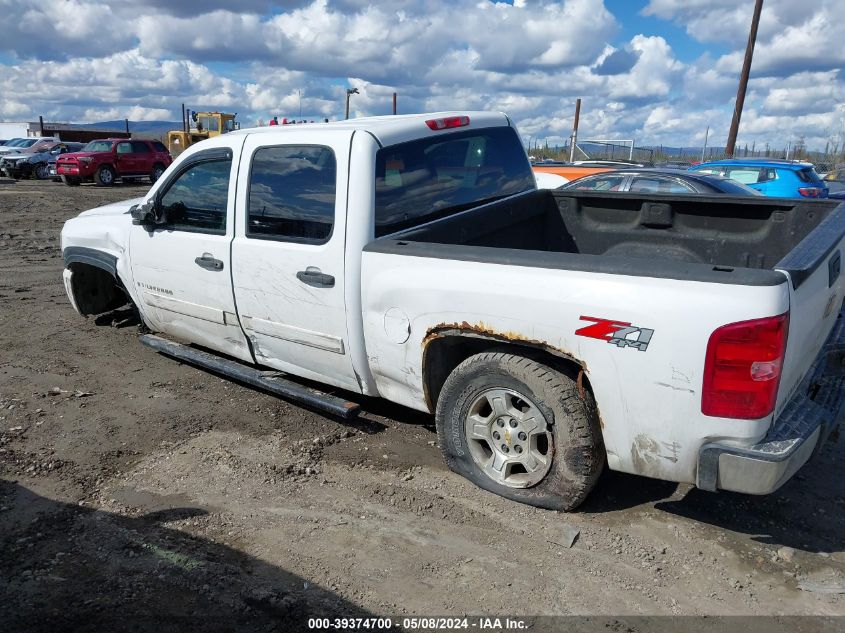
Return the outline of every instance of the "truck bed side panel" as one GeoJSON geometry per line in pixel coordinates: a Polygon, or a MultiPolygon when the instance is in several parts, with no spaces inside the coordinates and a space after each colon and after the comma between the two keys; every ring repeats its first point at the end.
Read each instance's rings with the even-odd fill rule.
{"type": "Polygon", "coordinates": [[[781,284],[749,286],[624,275],[539,268],[365,251],[363,262],[363,301],[365,340],[380,395],[416,409],[427,410],[423,384],[423,353],[433,334],[445,328],[522,344],[541,345],[578,361],[588,377],[597,399],[611,469],[694,483],[698,451],[702,443],[718,439],[748,443],[763,437],[772,419],[738,421],[701,415],[701,386],[705,352],[710,333],[722,324],[784,313],[790,306],[785,275],[781,284]],[[643,348],[584,335],[583,330],[604,320],[631,325],[630,341],[649,340],[643,348]]]}
{"type": "Polygon", "coordinates": [[[845,277],[842,273],[842,259],[845,253],[845,204],[841,204],[818,228],[809,235],[775,267],[789,276],[790,308],[790,323],[784,369],[779,390],[776,414],[780,413],[792,397],[812,365],[833,328],[845,298],[845,277]]]}

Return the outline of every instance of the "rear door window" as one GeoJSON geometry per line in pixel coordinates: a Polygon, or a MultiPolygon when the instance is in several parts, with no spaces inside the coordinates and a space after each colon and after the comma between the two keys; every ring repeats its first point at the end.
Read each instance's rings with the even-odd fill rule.
{"type": "Polygon", "coordinates": [[[139,154],[144,153],[150,153],[149,147],[146,142],[138,141],[133,141],[131,144],[133,153],[139,154]]]}
{"type": "Polygon", "coordinates": [[[378,151],[376,161],[375,233],[377,237],[455,213],[480,204],[525,191],[535,189],[535,181],[520,140],[512,127],[493,127],[446,134],[386,147],[378,151]]]}
{"type": "Polygon", "coordinates": [[[329,241],[334,222],[336,190],[336,159],[333,151],[326,146],[292,145],[259,148],[255,153],[251,169],[246,233],[248,237],[319,244],[329,241]]]}

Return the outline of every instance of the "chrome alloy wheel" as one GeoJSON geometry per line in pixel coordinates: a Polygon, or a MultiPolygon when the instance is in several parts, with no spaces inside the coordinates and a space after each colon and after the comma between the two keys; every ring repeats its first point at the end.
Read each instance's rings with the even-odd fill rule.
{"type": "Polygon", "coordinates": [[[530,399],[506,387],[485,390],[471,405],[465,423],[465,433],[472,458],[488,477],[497,483],[514,488],[526,488],[537,484],[545,477],[551,467],[553,454],[553,436],[544,415],[530,399]]]}

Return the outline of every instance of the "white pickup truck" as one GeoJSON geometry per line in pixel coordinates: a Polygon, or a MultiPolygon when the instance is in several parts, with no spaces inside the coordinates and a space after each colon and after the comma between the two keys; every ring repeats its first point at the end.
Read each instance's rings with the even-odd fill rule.
{"type": "Polygon", "coordinates": [[[440,445],[449,467],[486,489],[523,503],[570,510],[584,500],[604,468],[716,489],[762,494],[775,490],[811,457],[843,417],[845,328],[840,314],[845,288],[840,269],[845,240],[845,205],[824,201],[538,190],[515,127],[504,114],[470,112],[373,118],[326,124],[244,129],[196,144],[183,153],[144,198],[90,210],[67,222],[62,232],[65,288],[74,308],[83,315],[99,314],[131,302],[149,332],[141,340],[161,352],[338,415],[355,414],[354,394],[382,397],[414,409],[435,413],[440,445]],[[317,381],[335,388],[330,395],[284,375],[317,381]]]}

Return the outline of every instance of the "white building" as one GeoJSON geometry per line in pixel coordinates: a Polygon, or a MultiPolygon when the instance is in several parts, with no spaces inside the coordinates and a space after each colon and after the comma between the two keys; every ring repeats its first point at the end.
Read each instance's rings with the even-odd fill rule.
{"type": "Polygon", "coordinates": [[[24,138],[29,136],[28,131],[29,126],[28,122],[20,121],[22,122],[0,122],[0,139],[24,138]]]}

